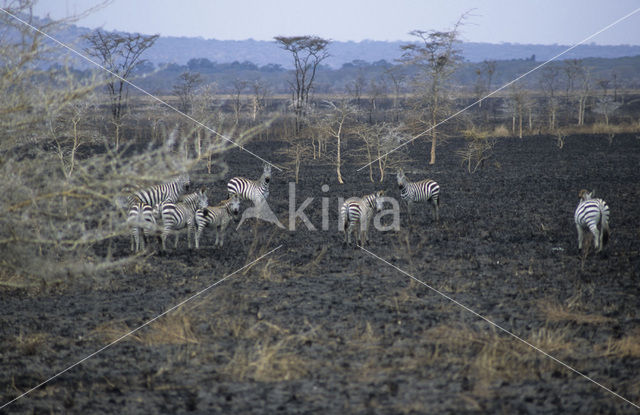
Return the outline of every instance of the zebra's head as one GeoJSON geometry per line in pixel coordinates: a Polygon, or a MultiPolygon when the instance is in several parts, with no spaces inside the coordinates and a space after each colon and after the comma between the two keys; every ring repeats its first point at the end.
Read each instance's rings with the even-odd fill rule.
{"type": "Polygon", "coordinates": [[[271,178],[271,165],[265,163],[263,167],[263,173],[261,179],[261,181],[267,184],[267,186],[270,182],[271,178]]]}
{"type": "Polygon", "coordinates": [[[397,181],[399,189],[404,189],[407,180],[402,169],[400,167],[397,172],[397,181]]]}
{"type": "Polygon", "coordinates": [[[583,189],[579,191],[579,198],[584,201],[588,200],[593,198],[594,191],[592,191],[590,192],[584,189],[583,189]]]}
{"type": "Polygon", "coordinates": [[[198,209],[204,209],[208,207],[208,198],[206,194],[206,188],[203,187],[199,189],[196,204],[198,209]]]}
{"type": "Polygon", "coordinates": [[[240,198],[236,195],[234,195],[227,201],[226,206],[228,211],[236,222],[240,219],[240,198]]]}
{"type": "Polygon", "coordinates": [[[384,191],[382,190],[375,192],[375,201],[376,209],[378,212],[382,211],[383,207],[384,197],[384,191]]]}
{"type": "Polygon", "coordinates": [[[188,191],[191,184],[190,179],[188,174],[182,174],[176,178],[175,182],[178,186],[180,188],[185,192],[188,191]]]}

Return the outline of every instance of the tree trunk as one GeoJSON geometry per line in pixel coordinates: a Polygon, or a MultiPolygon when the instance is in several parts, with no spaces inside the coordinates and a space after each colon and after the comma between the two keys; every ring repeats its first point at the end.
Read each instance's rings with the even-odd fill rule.
{"type": "Polygon", "coordinates": [[[341,175],[341,169],[340,171],[341,163],[341,139],[340,134],[338,134],[337,141],[337,154],[336,165],[338,181],[341,185],[342,184],[344,183],[341,175]]]}

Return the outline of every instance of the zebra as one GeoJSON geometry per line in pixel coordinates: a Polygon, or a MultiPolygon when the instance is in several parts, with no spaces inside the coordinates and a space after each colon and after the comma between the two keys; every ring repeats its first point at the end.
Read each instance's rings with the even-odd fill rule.
{"type": "Polygon", "coordinates": [[[593,193],[583,189],[579,193],[580,201],[574,214],[574,218],[578,235],[578,250],[582,249],[584,234],[584,229],[588,228],[594,236],[594,240],[596,252],[601,251],[603,247],[608,241],[610,231],[609,224],[609,217],[610,211],[608,206],[604,200],[597,198],[593,198],[593,193]]]}
{"type": "Polygon", "coordinates": [[[383,199],[384,191],[381,190],[361,198],[355,197],[350,198],[344,201],[341,207],[340,214],[342,229],[345,233],[344,244],[351,244],[351,235],[355,230],[357,225],[360,227],[360,231],[356,233],[356,242],[363,246],[367,241],[367,230],[369,222],[373,214],[374,210],[381,211],[383,207],[383,199]]]}
{"type": "Polygon", "coordinates": [[[175,203],[184,192],[187,191],[191,183],[188,175],[184,174],[169,182],[153,186],[149,188],[137,190],[132,196],[130,200],[138,200],[151,206],[155,207],[164,202],[168,202],[175,203]]]}
{"type": "Polygon", "coordinates": [[[415,202],[426,202],[430,201],[433,207],[436,221],[440,220],[438,212],[439,206],[439,199],[440,187],[437,182],[429,179],[414,182],[410,182],[405,175],[402,169],[399,169],[397,173],[397,181],[399,189],[401,193],[401,198],[407,202],[407,210],[410,219],[411,217],[411,204],[415,202]]]}
{"type": "Polygon", "coordinates": [[[131,249],[134,253],[144,249],[145,240],[149,235],[151,231],[156,225],[156,220],[157,210],[150,205],[140,201],[138,201],[131,204],[127,218],[127,222],[131,228],[131,249]],[[140,235],[142,231],[144,235],[140,235]]]}
{"type": "Polygon", "coordinates": [[[166,202],[176,202],[183,193],[187,190],[190,185],[190,180],[188,175],[184,174],[169,182],[153,186],[149,188],[137,190],[129,196],[128,203],[129,211],[127,220],[131,226],[132,242],[132,251],[136,251],[143,249],[144,241],[140,242],[140,225],[146,225],[143,227],[144,237],[148,236],[151,229],[155,226],[159,213],[159,204],[166,202]]]}
{"type": "Polygon", "coordinates": [[[263,167],[263,173],[259,180],[252,180],[242,177],[234,177],[228,182],[227,186],[229,197],[236,195],[240,196],[240,199],[252,201],[255,206],[257,206],[266,201],[269,195],[269,185],[271,178],[271,165],[265,163],[263,167]]]}
{"type": "Polygon", "coordinates": [[[195,214],[198,209],[206,208],[208,204],[208,199],[204,187],[198,191],[187,195],[182,198],[180,202],[175,203],[169,202],[162,203],[160,206],[160,211],[162,222],[162,228],[161,237],[162,249],[166,251],[166,239],[169,233],[175,233],[175,239],[174,248],[177,248],[177,245],[179,236],[177,232],[187,226],[187,233],[188,247],[191,248],[191,239],[190,235],[193,231],[195,223],[195,214]]]}
{"type": "Polygon", "coordinates": [[[230,198],[221,202],[219,205],[214,207],[210,206],[198,209],[195,214],[196,229],[195,236],[195,245],[197,250],[199,247],[199,239],[201,234],[205,227],[211,224],[216,228],[216,239],[214,245],[222,247],[224,242],[224,233],[229,222],[233,219],[239,221],[240,203],[239,195],[235,195],[230,198]]]}

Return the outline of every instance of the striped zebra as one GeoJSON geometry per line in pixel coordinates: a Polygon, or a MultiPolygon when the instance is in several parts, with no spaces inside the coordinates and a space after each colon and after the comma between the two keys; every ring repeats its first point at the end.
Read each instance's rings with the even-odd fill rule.
{"type": "Polygon", "coordinates": [[[127,222],[131,228],[131,249],[134,253],[144,249],[145,240],[156,226],[156,217],[157,211],[151,205],[138,201],[131,204],[128,214],[127,222]]]}
{"type": "Polygon", "coordinates": [[[153,207],[157,207],[160,203],[167,202],[175,203],[185,191],[187,191],[191,183],[188,175],[181,175],[169,182],[153,186],[149,188],[137,190],[132,196],[132,199],[136,199],[153,207]]]}
{"type": "Polygon", "coordinates": [[[228,182],[227,186],[229,197],[237,195],[242,199],[251,201],[257,206],[266,200],[269,195],[269,185],[271,178],[271,165],[265,163],[263,167],[263,173],[259,180],[252,180],[242,177],[234,177],[228,182]]]}
{"type": "Polygon", "coordinates": [[[139,189],[129,196],[128,203],[129,210],[128,217],[128,221],[131,227],[132,238],[132,251],[134,251],[134,241],[135,243],[135,251],[143,249],[144,243],[140,238],[141,234],[140,225],[144,225],[142,230],[146,238],[156,223],[157,218],[159,214],[159,204],[166,202],[176,202],[190,185],[190,181],[189,176],[185,174],[180,176],[169,182],[157,185],[144,189],[139,189]],[[152,210],[151,215],[148,209],[152,210]],[[140,218],[139,214],[143,214],[140,218]]]}
{"type": "Polygon", "coordinates": [[[344,244],[351,244],[351,234],[356,232],[356,243],[363,245],[367,242],[367,230],[370,220],[373,216],[374,210],[381,211],[383,207],[383,202],[382,198],[385,193],[381,190],[361,198],[355,197],[350,198],[344,201],[341,207],[340,214],[342,229],[345,233],[344,244]],[[357,226],[359,226],[359,232],[355,231],[357,226]]]}
{"type": "Polygon", "coordinates": [[[237,194],[232,197],[223,201],[218,206],[210,206],[198,209],[195,214],[196,229],[195,236],[195,245],[197,250],[199,247],[199,239],[201,234],[205,227],[212,224],[216,230],[216,239],[214,245],[222,247],[224,242],[224,233],[230,221],[233,219],[239,221],[240,200],[237,194]]]}
{"type": "Polygon", "coordinates": [[[178,231],[187,227],[187,233],[188,247],[191,248],[191,238],[195,225],[195,214],[198,209],[206,208],[208,204],[208,200],[204,188],[196,192],[184,196],[178,203],[166,202],[161,204],[160,209],[162,224],[161,241],[163,250],[166,250],[166,239],[169,233],[175,233],[175,239],[174,248],[177,248],[179,236],[178,231]]]}
{"type": "Polygon", "coordinates": [[[397,181],[402,200],[406,201],[409,218],[411,218],[411,205],[415,202],[426,202],[430,201],[433,207],[436,221],[438,221],[439,217],[438,211],[439,207],[439,198],[440,188],[437,182],[428,179],[415,182],[410,182],[405,175],[402,169],[399,169],[397,173],[397,181]]]}
{"type": "Polygon", "coordinates": [[[584,229],[589,229],[593,235],[595,243],[596,252],[601,251],[603,247],[608,241],[610,231],[609,224],[609,217],[610,211],[608,206],[604,200],[597,198],[593,198],[593,193],[583,189],[579,193],[580,201],[574,214],[574,218],[578,234],[578,250],[582,249],[584,234],[584,229]]]}

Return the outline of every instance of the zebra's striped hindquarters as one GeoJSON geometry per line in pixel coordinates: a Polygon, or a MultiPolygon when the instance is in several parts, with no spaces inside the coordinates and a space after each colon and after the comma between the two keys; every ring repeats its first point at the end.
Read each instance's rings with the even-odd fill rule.
{"type": "Polygon", "coordinates": [[[579,194],[581,200],[576,209],[574,215],[574,219],[578,235],[578,250],[582,249],[584,236],[584,230],[587,229],[593,234],[596,252],[601,251],[603,247],[608,241],[610,232],[609,223],[610,210],[606,202],[601,199],[592,197],[593,193],[582,189],[579,194]]]}

